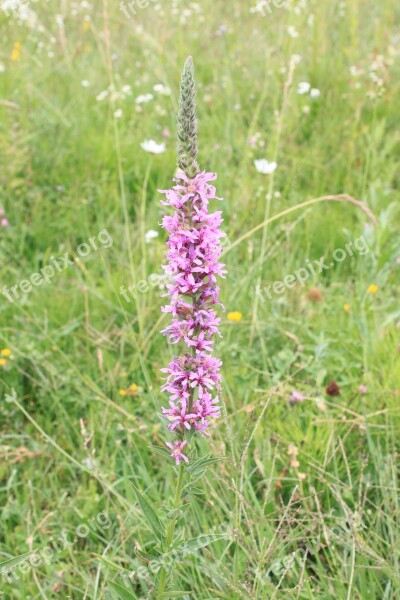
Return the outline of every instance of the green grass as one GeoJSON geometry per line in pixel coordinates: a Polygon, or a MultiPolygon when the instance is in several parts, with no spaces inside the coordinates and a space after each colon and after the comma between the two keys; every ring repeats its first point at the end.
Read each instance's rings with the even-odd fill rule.
{"type": "Polygon", "coordinates": [[[242,312],[240,323],[223,318],[223,337],[216,348],[223,361],[224,415],[206,440],[199,440],[199,452],[226,459],[211,466],[198,486],[205,494],[190,497],[176,528],[189,540],[225,529],[229,536],[193,552],[173,565],[171,589],[185,591],[184,599],[395,599],[400,595],[398,465],[400,365],[399,343],[399,148],[399,6],[394,0],[290,3],[290,11],[271,6],[271,15],[252,14],[245,2],[152,3],[127,20],[116,3],[91,2],[91,7],[40,1],[30,5],[39,20],[31,27],[0,12],[1,45],[0,54],[0,208],[5,208],[10,227],[0,229],[1,286],[11,287],[65,253],[76,257],[77,247],[106,228],[114,243],[98,249],[13,303],[0,295],[0,348],[12,350],[1,367],[0,427],[0,562],[48,545],[64,532],[73,543],[36,568],[0,586],[4,600],[117,598],[108,583],[143,567],[130,589],[135,598],[155,598],[155,577],[143,569],[154,537],[132,492],[131,482],[149,498],[164,523],[177,478],[172,462],[155,451],[169,436],[157,413],[162,405],[160,370],[172,354],[159,330],[164,326],[161,292],[156,285],[127,302],[119,291],[161,272],[165,250],[163,233],[146,245],[144,233],[158,227],[162,212],[158,190],[169,187],[175,168],[175,122],[180,71],[188,53],[195,57],[201,167],[217,172],[228,241],[225,258],[229,274],[221,289],[226,310],[242,312]],[[256,295],[256,284],[264,288],[325,255],[328,264],[334,251],[364,235],[370,252],[356,254],[263,303],[256,295]],[[344,193],[365,203],[376,218],[375,226],[363,210],[347,202],[322,202],[296,210],[249,235],[245,234],[274,215],[318,196],[344,193]],[[131,96],[97,101],[96,96],[111,85],[132,87],[131,96]],[[166,142],[167,152],[153,157],[139,147],[145,138],[166,142]],[[276,159],[279,166],[272,177],[256,173],[254,159],[276,159]],[[318,99],[296,93],[301,80],[322,91],[318,99]],[[338,383],[342,394],[331,398],[324,390],[331,379],[338,383]],[[305,394],[305,401],[290,407],[288,400],[294,389],[305,394]],[[170,97],[152,92],[158,82],[171,87],[170,97]],[[102,528],[96,518],[105,511],[113,524],[102,528]],[[151,92],[153,101],[137,106],[136,97],[151,92]],[[139,388],[137,395],[119,395],[134,382],[139,388]],[[307,297],[312,287],[321,291],[320,303],[307,297]],[[18,60],[10,60],[16,41],[21,45],[18,60]],[[79,538],[76,528],[86,524],[91,532],[79,538]],[[291,55],[301,55],[290,76],[291,55]],[[64,29],[57,24],[55,15],[64,14],[64,29]],[[288,35],[288,26],[296,27],[298,38],[288,35]],[[357,390],[363,382],[369,390],[364,396],[357,390]],[[371,283],[379,287],[375,294],[367,293],[371,283]],[[223,23],[228,31],[216,34],[223,23]],[[167,127],[172,137],[161,137],[167,127]]]}

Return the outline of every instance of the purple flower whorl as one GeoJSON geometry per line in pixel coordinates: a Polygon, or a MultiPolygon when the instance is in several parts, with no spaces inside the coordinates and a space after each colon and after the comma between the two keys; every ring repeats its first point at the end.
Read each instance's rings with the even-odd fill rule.
{"type": "Polygon", "coordinates": [[[163,268],[171,275],[171,282],[167,287],[170,303],[161,310],[172,313],[172,323],[161,332],[167,336],[169,344],[185,343],[187,350],[184,354],[174,357],[167,368],[161,370],[166,374],[166,381],[161,390],[170,393],[169,408],[162,408],[163,414],[170,422],[168,428],[176,432],[179,437],[175,442],[175,449],[171,455],[179,465],[179,459],[188,460],[181,452],[185,432],[194,431],[205,433],[210,419],[219,417],[218,394],[220,387],[220,371],[221,361],[212,356],[214,335],[221,335],[218,328],[220,321],[213,307],[220,303],[217,276],[224,277],[225,273],[224,266],[219,260],[222,250],[220,239],[226,235],[219,229],[222,222],[221,211],[208,213],[208,200],[217,199],[215,187],[209,183],[217,178],[214,173],[197,172],[197,130],[195,116],[193,65],[190,57],[185,64],[181,86],[180,110],[178,116],[179,156],[178,165],[188,165],[187,172],[179,170],[175,179],[175,185],[170,190],[159,190],[167,197],[161,204],[174,208],[173,216],[163,216],[162,227],[169,233],[167,258],[168,264],[163,268]]]}

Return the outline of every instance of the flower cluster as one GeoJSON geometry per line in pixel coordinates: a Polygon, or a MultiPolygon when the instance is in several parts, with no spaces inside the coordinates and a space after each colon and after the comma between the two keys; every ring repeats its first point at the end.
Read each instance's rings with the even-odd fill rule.
{"type": "Polygon", "coordinates": [[[4,209],[0,208],[0,226],[3,227],[7,227],[9,226],[9,222],[7,218],[6,217],[4,209]]]}
{"type": "MultiPolygon", "coordinates": [[[[164,415],[170,422],[169,429],[175,431],[182,438],[185,431],[191,429],[205,433],[210,419],[219,417],[218,397],[221,361],[212,356],[214,334],[220,335],[218,327],[221,322],[212,306],[219,304],[219,289],[216,276],[225,277],[224,265],[218,261],[222,251],[220,240],[225,234],[220,230],[222,220],[220,211],[208,213],[209,200],[217,198],[215,187],[209,183],[217,178],[215,174],[203,172],[191,177],[180,171],[175,180],[176,185],[170,190],[160,190],[167,198],[162,204],[174,208],[173,216],[164,216],[162,225],[169,234],[167,255],[168,265],[164,268],[170,274],[171,282],[167,287],[170,303],[162,309],[172,314],[172,323],[161,332],[167,337],[170,344],[184,343],[189,351],[180,356],[175,356],[167,368],[161,370],[167,375],[162,390],[170,393],[169,408],[162,409],[164,415]]],[[[174,451],[171,455],[179,462],[181,454],[174,451]]],[[[176,446],[182,448],[177,441],[176,446]]]]}

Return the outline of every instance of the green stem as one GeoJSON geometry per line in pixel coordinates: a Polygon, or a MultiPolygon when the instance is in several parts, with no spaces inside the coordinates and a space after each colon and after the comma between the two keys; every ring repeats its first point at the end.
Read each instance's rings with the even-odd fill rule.
{"type": "MultiPolygon", "coordinates": [[[[184,467],[183,462],[180,466],[173,503],[174,510],[178,508],[180,504],[182,492],[183,484],[184,467]]],[[[170,522],[167,528],[166,533],[166,551],[168,552],[172,542],[175,529],[176,520],[174,517],[170,522]]],[[[163,566],[160,572],[159,588],[158,589],[157,599],[160,600],[165,589],[167,581],[167,571],[163,566]]]]}

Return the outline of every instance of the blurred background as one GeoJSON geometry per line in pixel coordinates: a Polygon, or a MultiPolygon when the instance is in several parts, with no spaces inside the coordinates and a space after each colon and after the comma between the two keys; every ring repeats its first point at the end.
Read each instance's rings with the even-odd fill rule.
{"type": "Polygon", "coordinates": [[[172,355],[160,331],[167,323],[161,308],[166,234],[158,227],[163,213],[158,190],[169,188],[176,169],[176,118],[180,73],[186,56],[192,55],[195,63],[201,168],[215,172],[227,236],[224,258],[229,275],[222,285],[223,325],[217,352],[224,362],[224,415],[200,447],[226,459],[211,468],[188,505],[181,527],[189,539],[226,523],[233,536],[197,551],[174,566],[174,587],[183,599],[240,598],[397,598],[399,591],[398,475],[399,431],[399,224],[399,108],[400,6],[393,0],[317,0],[199,2],[139,0],[128,2],[92,1],[0,0],[0,267],[1,275],[0,316],[0,563],[49,544],[64,532],[72,543],[38,565],[1,575],[0,597],[19,600],[42,598],[119,598],[107,583],[135,571],[129,582],[131,598],[155,598],[153,574],[137,575],[152,535],[133,499],[129,481],[143,489],[156,507],[166,509],[175,469],[153,449],[169,438],[161,419],[160,372],[172,355]]]}

